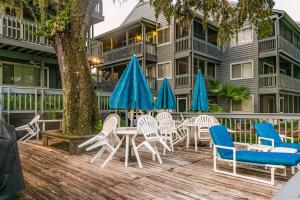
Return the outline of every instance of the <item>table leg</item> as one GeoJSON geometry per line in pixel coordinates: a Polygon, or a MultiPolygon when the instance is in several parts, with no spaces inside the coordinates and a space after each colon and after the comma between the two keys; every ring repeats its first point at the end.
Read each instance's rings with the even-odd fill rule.
{"type": "Polygon", "coordinates": [[[137,150],[136,147],[135,141],[135,137],[133,137],[131,142],[132,144],[132,146],[134,150],[135,156],[136,156],[139,167],[140,168],[142,168],[142,164],[137,150]]]}
{"type": "Polygon", "coordinates": [[[126,139],[125,150],[125,167],[129,166],[128,165],[128,160],[129,146],[129,135],[126,135],[126,139]]]}
{"type": "Polygon", "coordinates": [[[198,148],[197,141],[198,143],[197,137],[198,139],[196,131],[194,129],[194,133],[195,147],[195,151],[199,150],[198,149],[198,148]]]}
{"type": "Polygon", "coordinates": [[[189,148],[190,137],[191,127],[187,127],[187,135],[186,148],[189,148]]]}

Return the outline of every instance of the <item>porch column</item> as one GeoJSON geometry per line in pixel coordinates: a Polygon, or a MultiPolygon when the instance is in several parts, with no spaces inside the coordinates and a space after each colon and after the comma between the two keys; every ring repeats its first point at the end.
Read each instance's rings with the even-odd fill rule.
{"type": "Polygon", "coordinates": [[[278,114],[280,111],[280,96],[278,86],[279,81],[280,67],[280,59],[278,54],[278,50],[277,48],[276,61],[276,91],[275,89],[276,93],[276,109],[278,114]]]}
{"type": "Polygon", "coordinates": [[[113,41],[112,36],[110,37],[111,43],[111,51],[113,48],[113,41]]]}
{"type": "MultiPolygon", "coordinates": [[[[44,61],[42,61],[40,67],[40,85],[41,83],[40,87],[43,88],[45,87],[45,83],[44,70],[45,65],[44,61]]],[[[47,83],[46,85],[48,86],[47,83]]]]}
{"type": "Polygon", "coordinates": [[[126,45],[127,47],[129,43],[128,38],[129,40],[129,34],[127,29],[126,31],[126,45]]]}
{"type": "Polygon", "coordinates": [[[143,56],[142,62],[143,68],[143,70],[146,71],[146,53],[147,49],[145,41],[145,37],[146,33],[145,35],[146,29],[145,31],[145,26],[143,23],[141,27],[142,33],[142,40],[143,56]]]}
{"type": "Polygon", "coordinates": [[[294,63],[291,63],[291,77],[294,78],[294,67],[295,67],[294,63]]]}

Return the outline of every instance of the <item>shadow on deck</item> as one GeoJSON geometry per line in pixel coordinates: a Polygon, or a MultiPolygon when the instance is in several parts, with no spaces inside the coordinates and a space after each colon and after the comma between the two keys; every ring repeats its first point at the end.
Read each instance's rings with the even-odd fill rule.
{"type": "MultiPolygon", "coordinates": [[[[270,199],[282,186],[288,179],[281,177],[276,177],[276,185],[272,186],[257,184],[253,182],[242,179],[219,175],[213,172],[212,151],[206,147],[200,147],[197,153],[192,149],[185,149],[184,144],[175,147],[175,153],[168,153],[162,157],[164,163],[161,165],[152,162],[151,155],[145,152],[140,154],[144,168],[139,170],[136,163],[131,163],[126,169],[120,159],[124,154],[123,148],[119,151],[112,161],[109,162],[105,169],[101,169],[98,160],[93,164],[88,163],[93,154],[84,154],[80,156],[69,156],[64,150],[51,147],[43,147],[40,142],[19,143],[19,148],[23,171],[26,182],[26,189],[18,195],[18,199],[110,199],[219,199],[270,199]]],[[[264,177],[269,178],[269,174],[248,171],[247,173],[264,177]]],[[[246,171],[241,168],[240,172],[246,171]]],[[[229,169],[228,165],[223,166],[229,169]]]]}

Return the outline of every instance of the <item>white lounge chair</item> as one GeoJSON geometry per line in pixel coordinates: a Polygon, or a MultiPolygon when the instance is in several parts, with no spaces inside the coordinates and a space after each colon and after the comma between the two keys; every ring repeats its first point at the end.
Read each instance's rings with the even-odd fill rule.
{"type": "Polygon", "coordinates": [[[157,149],[157,145],[160,144],[169,151],[172,151],[169,147],[165,142],[158,132],[158,126],[157,122],[154,117],[153,117],[149,115],[142,115],[144,116],[140,116],[137,122],[137,127],[139,132],[140,131],[143,133],[145,140],[137,146],[136,146],[133,138],[133,148],[137,157],[138,162],[141,169],[142,165],[140,159],[138,155],[138,150],[142,148],[142,147],[146,147],[152,154],[153,161],[155,161],[155,156],[157,156],[159,163],[162,164],[162,161],[159,153],[157,149]]]}
{"type": "Polygon", "coordinates": [[[200,115],[195,119],[195,123],[197,127],[197,136],[195,133],[195,149],[197,152],[197,141],[209,141],[210,145],[211,148],[212,146],[212,141],[209,132],[209,128],[215,125],[217,125],[212,117],[211,117],[207,115],[200,115]]]}
{"type": "Polygon", "coordinates": [[[16,131],[27,131],[27,134],[20,139],[19,140],[19,141],[23,141],[25,142],[32,138],[36,136],[37,141],[39,138],[40,129],[39,124],[40,115],[36,115],[28,124],[21,126],[15,128],[16,131]]]}
{"type": "Polygon", "coordinates": [[[101,147],[102,147],[98,152],[91,160],[90,162],[92,163],[97,159],[101,157],[105,150],[109,152],[110,154],[101,166],[103,169],[108,162],[108,161],[112,159],[113,156],[116,152],[120,146],[122,142],[121,141],[114,133],[116,128],[118,124],[118,119],[114,116],[112,116],[107,119],[103,125],[103,128],[101,132],[92,138],[83,143],[79,145],[79,148],[82,148],[88,146],[85,150],[90,151],[96,148],[101,147]],[[112,144],[111,144],[109,136],[111,136],[114,140],[118,140],[117,146],[116,147],[112,144]]]}

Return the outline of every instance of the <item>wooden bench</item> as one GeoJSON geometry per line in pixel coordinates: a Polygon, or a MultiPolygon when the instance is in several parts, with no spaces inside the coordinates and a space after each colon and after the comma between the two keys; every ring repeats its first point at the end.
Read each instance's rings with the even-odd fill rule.
{"type": "Polygon", "coordinates": [[[89,139],[95,135],[81,136],[64,135],[63,136],[62,131],[58,130],[47,130],[49,131],[45,131],[41,132],[42,136],[43,144],[43,146],[48,146],[48,142],[49,138],[58,140],[63,142],[67,142],[69,145],[69,155],[78,155],[80,154],[80,150],[78,147],[79,144],[88,139],[89,139]]]}

